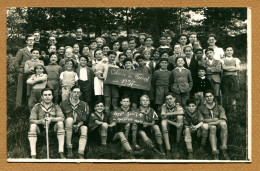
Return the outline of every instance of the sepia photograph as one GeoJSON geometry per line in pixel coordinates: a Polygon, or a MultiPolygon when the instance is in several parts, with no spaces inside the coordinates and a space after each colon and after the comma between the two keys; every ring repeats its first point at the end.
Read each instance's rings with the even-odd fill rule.
{"type": "Polygon", "coordinates": [[[6,12],[6,37],[7,123],[7,162],[109,162],[174,163],[212,163],[251,162],[251,12],[251,8],[241,7],[200,7],[194,8],[174,7],[128,7],[124,8],[56,7],[7,7],[6,12]]]}

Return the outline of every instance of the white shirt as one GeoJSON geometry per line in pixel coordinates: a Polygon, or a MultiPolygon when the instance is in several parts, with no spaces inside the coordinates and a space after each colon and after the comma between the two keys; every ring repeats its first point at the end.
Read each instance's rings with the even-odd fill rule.
{"type": "Polygon", "coordinates": [[[84,67],[80,67],[80,72],[79,73],[80,75],[79,76],[80,80],[85,81],[87,81],[88,80],[87,69],[86,67],[82,68],[84,67]]]}
{"type": "Polygon", "coordinates": [[[190,66],[191,58],[185,58],[187,63],[188,67],[190,66]]]}

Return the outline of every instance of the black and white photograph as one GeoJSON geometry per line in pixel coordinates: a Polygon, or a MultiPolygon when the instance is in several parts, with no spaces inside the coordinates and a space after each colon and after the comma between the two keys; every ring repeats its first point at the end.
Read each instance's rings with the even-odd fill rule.
{"type": "Polygon", "coordinates": [[[251,8],[241,7],[199,7],[195,8],[173,7],[127,7],[123,8],[101,7],[92,8],[88,7],[54,7],[7,7],[6,11],[7,71],[7,162],[100,162],[185,163],[208,163],[251,162],[251,12],[251,8]]]}

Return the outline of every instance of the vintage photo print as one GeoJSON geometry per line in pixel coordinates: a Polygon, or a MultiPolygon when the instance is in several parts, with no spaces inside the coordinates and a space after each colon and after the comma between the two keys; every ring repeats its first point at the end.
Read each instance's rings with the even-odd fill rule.
{"type": "Polygon", "coordinates": [[[118,8],[62,7],[6,7],[7,67],[7,162],[98,162],[189,163],[204,163],[251,162],[251,99],[251,52],[251,8],[241,7],[200,7],[194,8],[174,7],[137,7],[118,8]]]}

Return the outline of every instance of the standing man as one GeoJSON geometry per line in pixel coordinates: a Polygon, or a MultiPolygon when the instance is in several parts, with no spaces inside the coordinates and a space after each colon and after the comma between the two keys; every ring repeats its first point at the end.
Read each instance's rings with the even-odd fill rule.
{"type": "Polygon", "coordinates": [[[59,149],[58,151],[61,159],[65,158],[64,155],[64,139],[65,133],[63,121],[64,121],[64,116],[60,107],[52,102],[53,96],[53,90],[49,88],[44,88],[41,92],[41,94],[42,102],[35,105],[31,111],[30,120],[30,128],[28,134],[28,138],[30,143],[31,155],[32,159],[36,159],[36,150],[37,134],[41,131],[45,130],[46,124],[47,122],[49,130],[54,129],[55,132],[57,132],[57,137],[58,139],[59,149]]]}
{"type": "Polygon", "coordinates": [[[62,101],[60,106],[65,116],[66,142],[68,153],[67,157],[72,159],[73,155],[72,148],[72,141],[71,143],[73,131],[74,132],[79,134],[80,136],[79,141],[78,154],[78,158],[80,159],[84,159],[85,145],[86,147],[87,139],[87,133],[88,129],[86,125],[87,120],[89,116],[89,107],[87,103],[80,100],[79,98],[81,94],[81,90],[79,86],[75,85],[71,88],[70,98],[67,100],[62,101]]]}
{"type": "Polygon", "coordinates": [[[28,35],[26,38],[26,47],[22,49],[19,49],[19,50],[16,55],[15,66],[16,71],[18,71],[18,81],[17,86],[16,103],[16,107],[18,107],[22,105],[27,105],[26,100],[27,102],[26,93],[27,95],[26,88],[26,80],[27,78],[25,74],[24,73],[24,69],[25,63],[26,61],[31,59],[31,54],[30,52],[33,48],[34,42],[34,38],[32,35],[28,35]]]}

